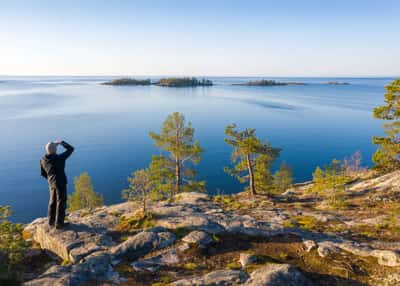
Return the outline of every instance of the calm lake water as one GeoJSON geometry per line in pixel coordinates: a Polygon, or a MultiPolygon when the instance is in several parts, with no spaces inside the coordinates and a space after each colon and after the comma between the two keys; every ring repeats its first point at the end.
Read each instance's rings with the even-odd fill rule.
{"type": "Polygon", "coordinates": [[[121,87],[103,86],[98,83],[111,79],[106,77],[0,77],[0,205],[10,204],[15,212],[14,221],[27,222],[37,217],[46,215],[48,195],[47,183],[39,174],[39,160],[44,152],[44,146],[49,140],[64,139],[76,147],[76,151],[67,163],[67,170],[70,182],[69,191],[73,189],[73,177],[86,171],[91,175],[96,191],[104,194],[106,204],[121,202],[120,193],[127,185],[126,177],[135,169],[147,167],[152,155],[158,152],[148,135],[148,131],[159,131],[162,122],[167,115],[175,111],[183,112],[196,129],[195,135],[205,151],[198,168],[198,178],[206,180],[209,193],[223,192],[228,193],[239,192],[244,188],[222,170],[229,163],[231,148],[224,143],[224,127],[231,123],[237,123],[239,128],[251,127],[257,129],[258,136],[269,140],[273,145],[283,148],[279,161],[284,160],[293,168],[296,181],[309,180],[315,167],[330,162],[332,158],[340,159],[360,150],[363,156],[365,165],[371,165],[370,158],[375,149],[371,142],[371,136],[381,134],[381,122],[372,118],[372,108],[382,103],[385,85],[391,82],[391,78],[275,78],[284,81],[299,81],[310,84],[303,86],[248,87],[230,85],[247,81],[252,78],[211,78],[216,85],[209,87],[185,88],[169,88],[153,86],[121,87]],[[346,81],[351,85],[325,85],[320,83],[335,81],[346,81]]]}

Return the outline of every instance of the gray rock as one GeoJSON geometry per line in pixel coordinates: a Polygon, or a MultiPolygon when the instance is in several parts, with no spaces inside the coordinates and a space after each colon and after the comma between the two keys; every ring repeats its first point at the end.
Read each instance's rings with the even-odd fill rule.
{"type": "Polygon", "coordinates": [[[250,277],[244,285],[249,286],[312,286],[313,284],[299,271],[294,267],[290,265],[286,264],[271,264],[258,269],[251,273],[250,277]]]}
{"type": "Polygon", "coordinates": [[[217,270],[219,271],[214,271],[207,274],[201,277],[197,277],[189,279],[183,279],[170,284],[172,286],[225,286],[242,285],[247,278],[247,274],[241,271],[233,270],[217,270]]]}
{"type": "Polygon", "coordinates": [[[400,273],[394,273],[390,274],[386,277],[382,279],[381,277],[378,282],[377,280],[376,283],[373,285],[380,286],[396,286],[400,285],[400,273]]]}
{"type": "Polygon", "coordinates": [[[158,237],[158,244],[157,248],[163,248],[167,247],[171,245],[176,242],[176,237],[173,233],[166,231],[162,232],[159,232],[157,233],[158,237]]]}
{"type": "Polygon", "coordinates": [[[102,251],[107,249],[113,245],[112,239],[106,234],[106,230],[102,227],[98,228],[77,222],[70,222],[70,225],[65,229],[61,230],[57,230],[49,226],[46,219],[38,219],[33,222],[24,229],[31,234],[32,238],[35,242],[39,243],[42,249],[46,249],[54,253],[63,259],[75,263],[86,256],[97,251],[102,251]]]}
{"type": "Polygon", "coordinates": [[[337,253],[340,252],[340,248],[339,248],[333,243],[329,241],[326,241],[318,243],[318,246],[317,251],[320,257],[324,257],[323,258],[331,254],[337,253]]]}
{"type": "Polygon", "coordinates": [[[141,232],[118,245],[110,249],[110,253],[117,259],[124,258],[134,260],[158,248],[167,247],[175,242],[175,236],[171,234],[165,233],[159,233],[149,232],[141,232]]]}
{"type": "Polygon", "coordinates": [[[165,216],[157,220],[157,224],[168,229],[172,229],[183,228],[195,230],[195,229],[200,230],[215,234],[223,232],[224,228],[212,221],[204,214],[195,212],[197,213],[187,213],[189,214],[181,213],[173,215],[165,216]]]}
{"type": "Polygon", "coordinates": [[[206,247],[213,241],[210,235],[207,233],[203,231],[193,231],[189,233],[189,234],[182,238],[182,241],[191,244],[195,244],[199,245],[200,248],[204,248],[206,247]]]}
{"type": "Polygon", "coordinates": [[[175,195],[175,199],[178,203],[185,204],[197,204],[200,202],[209,201],[209,197],[208,195],[204,193],[192,192],[186,192],[175,195]]]}
{"type": "Polygon", "coordinates": [[[317,247],[317,244],[312,240],[304,240],[303,243],[304,246],[306,251],[309,252],[317,247]]]}
{"type": "Polygon", "coordinates": [[[240,253],[239,261],[242,267],[243,268],[244,268],[248,265],[253,263],[256,262],[257,258],[255,255],[247,253],[240,253]]]}
{"type": "Polygon", "coordinates": [[[371,256],[378,258],[378,264],[382,265],[387,266],[395,267],[400,266],[400,254],[394,251],[388,250],[374,250],[371,252],[371,256]]]}
{"type": "Polygon", "coordinates": [[[160,266],[171,265],[173,265],[179,263],[180,261],[177,250],[176,249],[172,249],[154,257],[147,259],[137,261],[131,264],[132,267],[137,271],[147,271],[154,272],[158,270],[160,266]]]}
{"type": "Polygon", "coordinates": [[[80,285],[87,281],[94,280],[104,282],[111,281],[109,280],[115,278],[115,274],[112,269],[111,265],[110,256],[107,252],[97,252],[86,257],[84,262],[75,265],[67,266],[54,266],[36,279],[31,281],[25,282],[24,285],[29,286],[63,286],[80,285]]]}

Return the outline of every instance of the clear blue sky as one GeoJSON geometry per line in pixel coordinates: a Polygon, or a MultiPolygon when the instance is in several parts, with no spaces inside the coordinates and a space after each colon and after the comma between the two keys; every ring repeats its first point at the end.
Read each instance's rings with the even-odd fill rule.
{"type": "Polygon", "coordinates": [[[168,0],[118,1],[66,0],[8,1],[0,0],[0,75],[244,75],[285,76],[392,76],[400,74],[400,0],[395,0],[279,0],[270,1],[168,0]]]}

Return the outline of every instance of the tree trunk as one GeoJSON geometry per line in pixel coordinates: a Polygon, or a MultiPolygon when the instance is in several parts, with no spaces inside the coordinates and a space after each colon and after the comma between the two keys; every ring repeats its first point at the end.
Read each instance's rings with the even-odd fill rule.
{"type": "Polygon", "coordinates": [[[143,199],[142,197],[143,201],[143,216],[146,216],[147,209],[146,208],[146,195],[144,189],[142,193],[143,199]]]}
{"type": "Polygon", "coordinates": [[[252,196],[256,195],[256,193],[254,181],[253,167],[251,163],[250,156],[250,154],[247,154],[246,157],[247,161],[247,165],[249,174],[249,189],[250,193],[252,196]]]}
{"type": "Polygon", "coordinates": [[[175,193],[179,193],[180,191],[180,164],[179,159],[180,158],[176,157],[175,166],[175,193]]]}
{"type": "Polygon", "coordinates": [[[178,126],[177,126],[175,142],[176,146],[176,151],[178,154],[175,155],[175,194],[180,193],[180,182],[181,176],[180,171],[180,159],[178,155],[179,153],[180,143],[179,140],[179,130],[178,126]]]}

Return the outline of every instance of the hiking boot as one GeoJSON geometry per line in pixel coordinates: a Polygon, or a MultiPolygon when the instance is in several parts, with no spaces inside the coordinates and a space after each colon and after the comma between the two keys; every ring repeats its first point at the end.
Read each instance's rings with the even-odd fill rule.
{"type": "Polygon", "coordinates": [[[64,223],[62,224],[57,224],[55,228],[58,229],[63,229],[69,226],[69,223],[64,223]]]}

